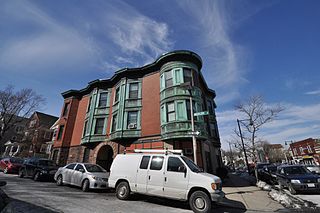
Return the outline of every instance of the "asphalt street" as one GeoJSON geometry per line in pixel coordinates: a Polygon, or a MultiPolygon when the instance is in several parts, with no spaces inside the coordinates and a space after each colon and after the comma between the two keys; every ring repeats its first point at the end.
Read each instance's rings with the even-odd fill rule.
{"type": "MultiPolygon", "coordinates": [[[[13,200],[14,204],[15,212],[47,212],[84,213],[127,212],[133,213],[138,212],[173,212],[177,213],[188,212],[192,212],[189,208],[187,203],[163,199],[144,196],[134,196],[130,201],[123,201],[119,200],[115,197],[115,193],[111,190],[103,191],[82,192],[80,188],[65,186],[56,186],[56,184],[52,182],[36,182],[30,179],[26,178],[21,179],[16,175],[0,173],[0,181],[6,181],[7,185],[0,188],[13,200]]],[[[244,212],[244,209],[236,209],[219,206],[215,206],[212,212],[244,212]]]]}

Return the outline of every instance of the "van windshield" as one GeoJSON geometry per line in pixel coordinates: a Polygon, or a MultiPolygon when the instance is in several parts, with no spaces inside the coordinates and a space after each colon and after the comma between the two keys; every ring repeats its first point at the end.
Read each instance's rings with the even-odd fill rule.
{"type": "Polygon", "coordinates": [[[202,171],[192,160],[184,156],[181,156],[181,157],[183,160],[191,170],[192,171],[198,173],[202,171]]]}

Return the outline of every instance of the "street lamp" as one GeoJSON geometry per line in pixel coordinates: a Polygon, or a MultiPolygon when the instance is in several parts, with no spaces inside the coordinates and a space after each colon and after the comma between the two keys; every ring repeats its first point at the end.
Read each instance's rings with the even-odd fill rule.
{"type": "Polygon", "coordinates": [[[197,155],[196,157],[197,147],[195,133],[194,123],[193,106],[192,93],[193,85],[192,87],[191,82],[186,82],[181,84],[180,85],[180,86],[186,88],[188,90],[190,97],[189,95],[190,105],[191,123],[192,138],[193,150],[194,163],[197,165],[197,155]]]}
{"type": "MultiPolygon", "coordinates": [[[[248,160],[244,144],[243,139],[242,130],[241,132],[240,122],[245,121],[248,119],[241,120],[237,119],[238,126],[241,140],[242,144],[243,152],[244,152],[246,165],[247,165],[248,173],[250,173],[248,160]]],[[[252,127],[253,124],[251,119],[249,125],[251,125],[252,127]]]]}

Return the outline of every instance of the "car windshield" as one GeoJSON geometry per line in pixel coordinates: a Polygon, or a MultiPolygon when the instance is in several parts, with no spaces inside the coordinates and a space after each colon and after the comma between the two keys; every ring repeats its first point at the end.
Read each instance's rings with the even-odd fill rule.
{"type": "Polygon", "coordinates": [[[13,163],[22,164],[23,162],[23,160],[19,158],[12,158],[10,159],[11,163],[13,163]]]}
{"type": "Polygon", "coordinates": [[[85,164],[85,166],[88,172],[106,172],[106,170],[105,170],[99,166],[98,165],[90,164],[85,164]]]}
{"type": "Polygon", "coordinates": [[[56,166],[56,165],[53,161],[47,160],[39,160],[38,165],[43,166],[56,166]]]}
{"type": "Polygon", "coordinates": [[[183,160],[191,170],[192,171],[198,173],[202,171],[193,161],[188,158],[184,156],[181,157],[183,160]]]}
{"type": "Polygon", "coordinates": [[[290,167],[284,168],[285,173],[289,174],[290,175],[303,174],[307,174],[311,172],[309,171],[305,168],[301,166],[293,166],[295,167],[290,167]]]}

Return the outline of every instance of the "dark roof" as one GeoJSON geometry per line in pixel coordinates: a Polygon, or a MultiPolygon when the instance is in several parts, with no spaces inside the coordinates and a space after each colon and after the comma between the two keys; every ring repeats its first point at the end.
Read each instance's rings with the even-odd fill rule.
{"type": "Polygon", "coordinates": [[[35,111],[37,112],[34,113],[36,113],[38,117],[40,122],[40,126],[41,126],[49,128],[58,120],[58,117],[57,117],[43,113],[35,111]]]}
{"type": "MultiPolygon", "coordinates": [[[[135,77],[133,78],[138,78],[143,76],[149,73],[151,73],[157,70],[160,70],[161,66],[166,63],[172,61],[191,61],[197,66],[200,71],[202,67],[202,60],[200,56],[195,53],[191,51],[185,50],[176,50],[162,55],[152,63],[138,68],[126,68],[116,71],[114,75],[109,79],[99,79],[89,82],[87,87],[80,90],[69,90],[62,93],[62,97],[66,98],[74,96],[82,96],[91,92],[93,88],[99,87],[100,88],[109,88],[116,84],[122,77],[129,75],[135,77]]],[[[205,87],[208,91],[214,98],[216,95],[214,90],[209,89],[201,73],[201,78],[203,79],[205,87]]]]}

